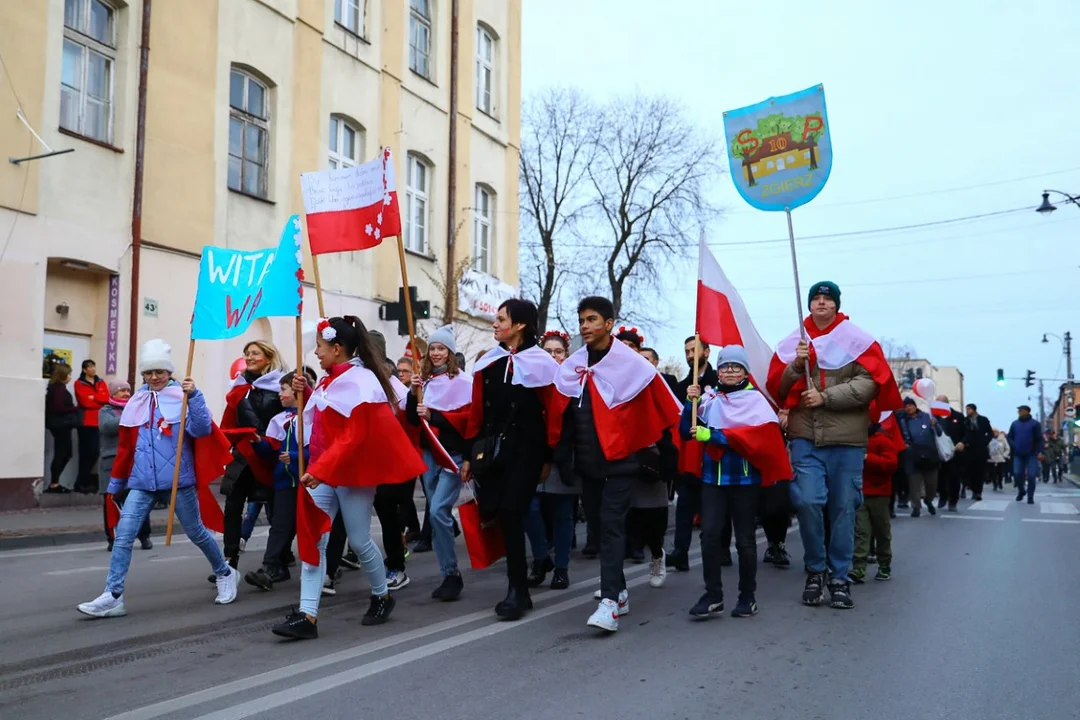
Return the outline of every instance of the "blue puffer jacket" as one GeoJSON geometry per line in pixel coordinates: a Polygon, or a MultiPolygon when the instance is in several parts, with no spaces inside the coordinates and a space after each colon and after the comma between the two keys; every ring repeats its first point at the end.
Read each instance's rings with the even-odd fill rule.
{"type": "MultiPolygon", "coordinates": [[[[176,457],[176,448],[179,437],[178,423],[171,425],[172,436],[159,433],[158,424],[162,418],[159,408],[155,408],[154,415],[149,428],[145,425],[139,427],[132,471],[128,479],[111,478],[107,492],[114,494],[125,488],[152,492],[171,489],[176,457]]],[[[212,417],[201,391],[196,390],[188,399],[185,429],[186,438],[183,447],[178,488],[194,487],[196,483],[192,439],[210,435],[212,428],[212,417]]],[[[172,380],[171,385],[179,384],[172,380]]]]}

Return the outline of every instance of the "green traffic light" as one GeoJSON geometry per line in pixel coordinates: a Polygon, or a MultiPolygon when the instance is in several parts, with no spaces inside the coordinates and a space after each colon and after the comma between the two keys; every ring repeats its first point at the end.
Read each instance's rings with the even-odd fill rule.
{"type": "Polygon", "coordinates": [[[1004,369],[997,369],[997,384],[1000,388],[1005,386],[1004,369]]]}

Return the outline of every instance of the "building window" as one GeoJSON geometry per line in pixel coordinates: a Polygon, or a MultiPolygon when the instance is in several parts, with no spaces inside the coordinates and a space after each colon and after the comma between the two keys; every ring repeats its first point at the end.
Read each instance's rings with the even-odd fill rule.
{"type": "Polygon", "coordinates": [[[473,258],[474,269],[480,272],[491,274],[493,266],[492,259],[494,200],[494,194],[483,186],[477,185],[475,193],[474,219],[473,258]]]}
{"type": "Polygon", "coordinates": [[[330,120],[329,165],[330,169],[337,169],[355,166],[360,163],[360,157],[363,151],[363,132],[350,122],[338,116],[331,116],[330,120]]]}
{"type": "Polygon", "coordinates": [[[104,143],[111,143],[113,132],[113,77],[116,54],[115,28],[116,22],[116,9],[102,0],[65,0],[64,15],[64,34],[61,81],[60,127],[104,143]]]}
{"type": "Polygon", "coordinates": [[[350,32],[360,37],[366,37],[366,0],[335,0],[335,22],[350,32]]]}
{"type": "Polygon", "coordinates": [[[476,107],[486,114],[494,116],[495,111],[493,99],[494,77],[495,43],[493,35],[484,26],[478,26],[477,33],[476,76],[475,80],[476,90],[476,107]]]}
{"type": "Polygon", "coordinates": [[[233,69],[230,75],[230,108],[228,185],[230,189],[266,199],[268,193],[268,89],[266,85],[245,72],[233,69]]]}
{"type": "Polygon", "coordinates": [[[432,171],[431,166],[414,154],[409,154],[407,159],[406,180],[404,243],[406,249],[423,254],[428,253],[427,233],[431,179],[432,171]]]}
{"type": "Polygon", "coordinates": [[[432,25],[431,0],[410,0],[410,70],[430,80],[432,78],[431,65],[432,25]]]}

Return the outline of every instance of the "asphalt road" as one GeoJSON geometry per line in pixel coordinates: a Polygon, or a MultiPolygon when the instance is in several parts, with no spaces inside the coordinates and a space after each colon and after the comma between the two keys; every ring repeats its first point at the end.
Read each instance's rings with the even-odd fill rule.
{"type": "MultiPolygon", "coordinates": [[[[265,594],[244,585],[235,604],[218,608],[202,554],[185,541],[136,553],[127,589],[127,618],[84,620],[74,606],[101,593],[108,557],[101,544],[0,553],[0,719],[148,718],[555,718],[846,717],[963,719],[1070,718],[1080,717],[1079,623],[1080,490],[1040,487],[1036,506],[1013,502],[1011,494],[988,493],[981,507],[962,502],[960,515],[895,520],[893,581],[856,586],[854,611],[802,607],[799,533],[788,536],[795,563],[792,569],[759,568],[758,617],[693,622],[686,611],[703,589],[696,551],[690,573],[673,573],[661,590],[647,587],[647,565],[628,565],[632,609],[616,635],[604,638],[585,626],[598,582],[598,563],[573,557],[570,590],[537,592],[535,610],[519,623],[496,623],[491,608],[505,590],[502,568],[465,573],[466,591],[459,603],[441,604],[428,598],[439,579],[431,553],[410,559],[411,586],[399,592],[393,621],[379,628],[360,627],[368,590],[360,572],[346,573],[338,597],[324,599],[318,641],[281,642],[267,630],[298,601],[298,580],[265,594]]],[[[242,559],[242,571],[258,565],[262,528],[242,559]]],[[[733,602],[737,573],[732,567],[724,576],[733,602]]]]}

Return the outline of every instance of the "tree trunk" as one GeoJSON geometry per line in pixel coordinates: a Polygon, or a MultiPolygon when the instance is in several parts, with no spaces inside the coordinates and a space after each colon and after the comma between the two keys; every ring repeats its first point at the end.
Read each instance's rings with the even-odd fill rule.
{"type": "Polygon", "coordinates": [[[748,180],[748,185],[752,187],[756,186],[756,181],[753,175],[752,166],[747,156],[743,156],[743,166],[745,169],[748,180]]]}
{"type": "Polygon", "coordinates": [[[817,157],[816,152],[816,142],[811,138],[809,138],[808,141],[810,145],[810,170],[814,170],[818,169],[817,157]]]}

